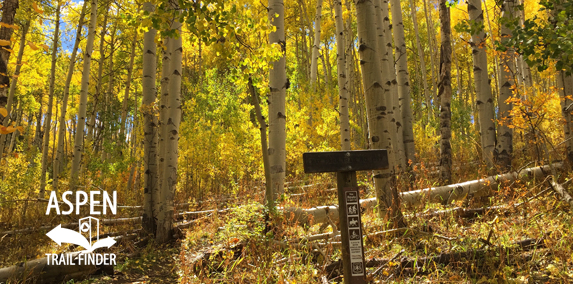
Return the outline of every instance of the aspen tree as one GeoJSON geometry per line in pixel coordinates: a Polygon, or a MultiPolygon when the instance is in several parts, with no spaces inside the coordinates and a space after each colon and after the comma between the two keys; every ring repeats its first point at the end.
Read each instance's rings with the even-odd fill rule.
{"type": "Polygon", "coordinates": [[[70,62],[69,64],[64,87],[62,102],[59,121],[57,149],[56,152],[53,165],[53,173],[52,190],[57,191],[59,184],[59,175],[63,164],[64,143],[65,137],[67,108],[70,91],[70,86],[74,70],[78,47],[81,40],[81,34],[87,8],[87,1],[85,1],[82,7],[76,32],[76,36],[70,57],[70,62]]]}
{"type": "Polygon", "coordinates": [[[314,24],[315,24],[314,31],[314,42],[312,48],[311,66],[310,83],[312,92],[316,91],[317,78],[318,68],[318,60],[320,47],[321,25],[321,20],[322,4],[323,0],[317,0],[316,13],[314,24]]]}
{"type": "Polygon", "coordinates": [[[286,127],[285,98],[287,85],[286,68],[286,46],[284,20],[284,5],[283,0],[269,0],[268,14],[269,22],[277,29],[269,34],[269,43],[278,45],[282,54],[280,58],[272,63],[272,68],[269,75],[269,87],[270,91],[269,112],[269,150],[268,148],[272,188],[273,195],[266,197],[268,206],[273,207],[277,197],[283,194],[286,165],[286,127]]]}
{"type": "Polygon", "coordinates": [[[391,0],[392,24],[393,36],[394,34],[397,80],[398,85],[399,107],[401,117],[402,125],[402,133],[398,133],[398,135],[402,134],[404,146],[403,144],[404,154],[397,153],[399,157],[398,161],[403,160],[402,154],[403,156],[405,154],[408,163],[415,163],[415,150],[413,128],[413,117],[411,107],[410,80],[408,72],[406,46],[405,42],[404,27],[402,19],[402,14],[399,0],[391,0]]]}
{"type": "Polygon", "coordinates": [[[440,81],[438,85],[438,95],[440,98],[440,127],[441,133],[440,152],[440,178],[443,184],[451,184],[452,156],[452,151],[450,142],[451,138],[451,98],[452,94],[451,79],[451,55],[452,57],[451,42],[450,9],[447,5],[447,0],[440,0],[439,7],[439,13],[441,25],[440,69],[440,81]]]}
{"type": "Polygon", "coordinates": [[[125,136],[126,122],[128,110],[128,106],[130,90],[134,63],[135,55],[135,50],[137,38],[137,31],[135,31],[131,46],[130,57],[130,62],[128,68],[128,72],[127,76],[124,96],[122,104],[122,108],[120,124],[120,133],[119,137],[120,139],[120,143],[125,143],[125,136]]]}
{"type": "Polygon", "coordinates": [[[351,150],[350,135],[349,113],[348,104],[348,96],[346,75],[347,73],[346,66],[345,45],[346,45],[344,27],[342,15],[342,0],[335,0],[334,5],[336,31],[337,53],[338,86],[339,96],[339,106],[340,128],[340,136],[341,150],[351,150]]]}
{"type": "Polygon", "coordinates": [[[53,102],[55,83],[55,77],[57,57],[60,21],[60,2],[58,2],[56,9],[56,16],[54,34],[52,50],[51,61],[51,68],[49,82],[49,94],[47,110],[44,124],[44,128],[42,158],[42,166],[40,180],[40,190],[39,194],[40,198],[44,198],[45,193],[46,181],[46,175],[48,162],[49,142],[51,127],[51,122],[53,102]]]}
{"type": "MultiPolygon", "coordinates": [[[[26,21],[23,25],[22,32],[20,38],[19,47],[14,74],[10,87],[7,99],[6,109],[9,114],[12,112],[12,105],[14,100],[14,96],[22,64],[23,53],[25,49],[26,43],[26,38],[30,25],[30,21],[26,21]]],[[[7,137],[7,135],[0,134],[0,161],[3,157],[3,155],[7,137]]],[[[9,122],[12,115],[9,115],[3,119],[2,125],[6,126],[9,122]]]]}
{"type": "MultiPolygon", "coordinates": [[[[372,149],[382,149],[386,148],[389,152],[392,151],[390,134],[388,128],[390,116],[388,114],[388,106],[384,100],[385,97],[384,90],[377,39],[377,33],[375,27],[378,25],[376,17],[375,5],[372,0],[355,0],[356,8],[356,13],[359,41],[359,51],[362,70],[362,80],[365,92],[367,107],[367,113],[369,125],[369,141],[372,149]]],[[[379,211],[379,216],[386,216],[394,227],[402,227],[406,225],[402,214],[400,210],[400,200],[396,188],[391,187],[393,176],[393,160],[392,155],[389,155],[389,161],[390,165],[389,169],[380,171],[375,171],[374,180],[379,211]]]]}
{"type": "Polygon", "coordinates": [[[70,176],[70,190],[75,191],[79,175],[80,163],[82,157],[84,132],[86,116],[87,102],[89,78],[90,73],[91,57],[93,49],[93,44],[95,36],[95,31],[97,24],[97,0],[91,0],[91,6],[90,23],[88,31],[88,35],[86,45],[84,52],[83,65],[83,72],[81,82],[80,98],[77,125],[75,135],[75,140],[73,150],[73,158],[70,176]]]}
{"type": "Polygon", "coordinates": [[[420,61],[421,76],[422,78],[423,94],[425,101],[428,118],[432,115],[431,108],[431,98],[428,90],[429,90],[427,82],[426,67],[425,58],[423,50],[420,42],[420,38],[418,24],[417,19],[416,6],[414,0],[409,1],[410,6],[411,16],[413,24],[415,37],[416,41],[416,48],[418,53],[418,57],[420,61]]]}
{"type": "Polygon", "coordinates": [[[378,30],[378,44],[381,54],[381,67],[383,79],[390,92],[387,102],[391,106],[389,113],[391,116],[390,120],[391,128],[389,128],[392,141],[392,147],[396,164],[400,171],[405,169],[406,165],[403,135],[403,127],[402,118],[399,105],[399,101],[398,88],[396,74],[396,69],[393,52],[392,39],[392,25],[390,21],[389,13],[388,0],[381,0],[379,8],[377,4],[379,1],[375,1],[376,14],[380,28],[378,30]]]}
{"type": "MultiPolygon", "coordinates": [[[[499,108],[499,113],[497,139],[497,143],[495,151],[495,157],[496,163],[503,171],[507,171],[511,168],[511,164],[513,153],[513,129],[511,128],[512,122],[512,113],[513,105],[511,101],[513,91],[515,87],[515,64],[515,52],[512,47],[508,47],[504,54],[501,55],[500,87],[498,104],[499,108]]],[[[504,0],[502,10],[502,18],[506,21],[512,21],[515,15],[515,4],[514,0],[504,0]]],[[[511,30],[506,24],[501,24],[501,43],[507,42],[511,36],[511,30]]]]}
{"type": "Polygon", "coordinates": [[[167,106],[167,116],[163,126],[166,130],[167,136],[164,143],[165,151],[163,166],[163,173],[160,191],[160,205],[158,214],[156,240],[160,243],[164,243],[168,241],[172,238],[172,232],[174,205],[173,200],[177,183],[178,153],[179,128],[181,120],[181,104],[180,100],[181,90],[182,60],[182,44],[181,23],[174,19],[171,28],[177,31],[176,37],[170,39],[168,49],[171,53],[169,65],[169,76],[167,106]]]}
{"type": "Polygon", "coordinates": [[[88,141],[92,141],[95,137],[96,128],[95,126],[96,122],[97,102],[103,95],[102,89],[103,87],[102,81],[105,56],[105,38],[106,30],[109,14],[109,6],[107,7],[102,26],[100,33],[99,52],[99,58],[96,81],[97,83],[95,87],[95,99],[93,103],[93,107],[89,117],[89,121],[87,124],[88,129],[87,138],[88,141]]]}
{"type": "MultiPolygon", "coordinates": [[[[144,137],[143,141],[144,151],[144,181],[143,185],[144,189],[144,211],[142,221],[142,227],[149,233],[155,234],[156,230],[156,225],[155,221],[156,215],[156,211],[153,203],[158,202],[159,194],[157,164],[157,118],[155,114],[156,95],[156,69],[157,71],[156,57],[157,47],[155,41],[157,30],[150,28],[145,32],[143,41],[142,80],[142,102],[141,111],[144,117],[144,137]]],[[[143,10],[150,12],[154,11],[154,6],[149,1],[143,4],[143,10]]]]}
{"type": "MultiPolygon", "coordinates": [[[[494,163],[493,156],[496,137],[494,119],[494,107],[489,78],[488,74],[485,35],[484,30],[480,31],[472,35],[472,39],[470,43],[472,49],[474,78],[474,82],[476,90],[477,98],[476,102],[479,120],[481,144],[483,154],[483,158],[489,167],[493,167],[494,163]]],[[[470,21],[475,21],[475,23],[483,26],[484,20],[481,0],[469,0],[467,7],[470,21]]]]}

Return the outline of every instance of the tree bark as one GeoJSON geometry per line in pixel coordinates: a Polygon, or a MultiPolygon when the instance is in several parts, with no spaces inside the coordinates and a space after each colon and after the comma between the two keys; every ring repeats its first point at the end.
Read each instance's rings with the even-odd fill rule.
{"type": "Polygon", "coordinates": [[[397,190],[391,186],[393,179],[393,169],[394,163],[393,158],[391,137],[388,130],[390,115],[388,114],[389,110],[387,99],[389,96],[389,90],[384,88],[384,84],[382,76],[380,54],[378,45],[376,29],[372,28],[378,26],[375,7],[380,7],[380,1],[376,0],[378,5],[371,0],[367,1],[355,0],[356,8],[356,13],[359,41],[359,50],[362,69],[362,80],[365,92],[367,111],[367,116],[369,124],[369,141],[372,149],[387,149],[389,152],[389,161],[390,165],[389,169],[380,171],[375,171],[374,180],[380,217],[386,217],[394,227],[399,227],[406,226],[400,208],[400,201],[398,197],[397,190]]]}
{"type": "Polygon", "coordinates": [[[335,0],[334,5],[335,17],[337,52],[337,62],[339,102],[340,135],[341,150],[351,150],[351,144],[349,116],[348,102],[347,77],[346,62],[345,47],[346,43],[342,12],[342,0],[335,0]]]}
{"type": "MultiPolygon", "coordinates": [[[[144,150],[144,210],[142,221],[142,227],[149,233],[155,235],[157,226],[155,222],[157,214],[153,204],[159,201],[159,196],[157,162],[157,155],[158,125],[155,108],[156,102],[156,72],[157,68],[156,59],[157,46],[155,40],[157,34],[157,30],[150,28],[144,35],[143,43],[142,80],[142,102],[141,111],[144,117],[144,138],[143,142],[144,150]]],[[[155,10],[154,6],[150,1],[143,4],[144,11],[152,12],[155,10]]]]}
{"type": "MultiPolygon", "coordinates": [[[[453,201],[473,197],[488,196],[492,191],[496,191],[501,184],[507,184],[518,179],[534,178],[538,180],[542,180],[549,174],[551,174],[551,166],[558,168],[562,167],[561,162],[556,164],[524,169],[519,172],[513,172],[460,183],[443,186],[410,191],[400,193],[400,198],[405,206],[414,206],[423,205],[427,203],[436,203],[449,204],[453,201]]],[[[338,221],[338,206],[320,206],[308,209],[291,207],[282,209],[289,218],[290,222],[298,222],[302,224],[314,224],[338,221]]],[[[366,209],[373,208],[378,204],[376,198],[360,199],[361,207],[366,209]]]]}
{"type": "Polygon", "coordinates": [[[423,50],[420,42],[420,38],[417,19],[416,4],[415,6],[414,0],[410,0],[410,7],[411,15],[413,23],[416,42],[416,46],[420,63],[422,85],[423,87],[423,96],[425,100],[427,114],[428,116],[428,121],[431,114],[431,98],[428,90],[429,90],[427,82],[426,67],[425,58],[423,50]]]}
{"type": "Polygon", "coordinates": [[[102,76],[103,78],[103,64],[105,60],[105,37],[107,26],[108,19],[109,15],[109,5],[106,10],[101,31],[100,31],[99,54],[99,58],[97,74],[97,84],[95,87],[95,93],[92,111],[89,116],[89,123],[87,123],[88,130],[87,137],[87,141],[93,141],[96,135],[96,126],[97,106],[97,102],[103,95],[102,89],[103,87],[102,76]]]}
{"type": "Polygon", "coordinates": [[[135,32],[132,43],[131,48],[131,53],[130,60],[126,82],[124,97],[122,104],[121,120],[120,125],[120,143],[125,143],[125,136],[126,122],[128,110],[129,95],[130,91],[132,76],[135,54],[135,50],[137,38],[137,32],[135,32]]]}
{"type": "MultiPolygon", "coordinates": [[[[496,164],[504,171],[511,169],[511,164],[513,153],[513,144],[512,113],[513,105],[510,101],[515,84],[515,64],[515,53],[513,47],[508,47],[507,51],[502,56],[502,66],[500,74],[501,83],[498,102],[499,112],[497,142],[495,153],[496,164]]],[[[502,18],[506,21],[512,21],[515,16],[515,0],[505,0],[502,9],[502,18]]],[[[501,24],[501,43],[507,42],[512,35],[511,28],[504,24],[501,24]]]]}
{"type": "Polygon", "coordinates": [[[88,36],[84,53],[83,64],[83,72],[81,81],[80,100],[78,114],[78,118],[74,145],[72,166],[70,176],[70,190],[75,191],[78,182],[80,166],[83,150],[83,141],[86,116],[87,102],[89,78],[90,73],[91,57],[93,49],[93,44],[95,36],[95,31],[97,24],[97,0],[91,0],[91,6],[90,25],[88,31],[88,36]]]}
{"type": "Polygon", "coordinates": [[[408,72],[406,46],[405,42],[404,27],[402,19],[401,5],[399,0],[391,0],[392,18],[392,27],[394,38],[397,73],[397,77],[399,101],[398,105],[399,105],[400,114],[396,114],[396,116],[401,115],[402,128],[402,133],[397,133],[402,135],[404,144],[403,147],[405,153],[400,155],[399,159],[405,159],[401,156],[405,154],[406,162],[403,164],[416,163],[413,127],[413,116],[411,107],[410,80],[408,72]]]}
{"type": "Polygon", "coordinates": [[[250,76],[248,80],[249,87],[249,91],[251,94],[252,103],[255,111],[256,121],[258,124],[260,133],[261,145],[265,178],[265,187],[266,189],[265,193],[268,197],[272,194],[271,181],[269,166],[269,159],[267,149],[268,149],[267,136],[267,125],[261,109],[260,103],[259,96],[256,91],[250,76]]]}
{"type": "MultiPolygon", "coordinates": [[[[6,107],[5,107],[9,115],[3,119],[2,125],[7,126],[9,123],[11,118],[14,119],[11,114],[12,110],[12,105],[14,100],[14,96],[22,64],[23,53],[25,49],[26,43],[26,38],[30,25],[30,21],[26,21],[22,26],[22,33],[20,39],[19,48],[16,63],[16,67],[14,72],[13,79],[11,83],[7,99],[6,107]]],[[[7,135],[0,134],[0,161],[2,160],[5,146],[7,139],[7,135]]],[[[3,30],[6,27],[2,27],[3,30]]]]}
{"type": "Polygon", "coordinates": [[[314,30],[314,42],[312,47],[311,68],[310,82],[312,93],[316,92],[317,79],[318,67],[318,61],[320,46],[321,26],[321,20],[322,4],[323,0],[317,0],[316,9],[316,14],[314,22],[315,25],[314,30]]]}
{"type": "Polygon", "coordinates": [[[450,141],[451,137],[451,110],[450,106],[452,93],[451,80],[451,56],[452,52],[451,47],[450,9],[447,5],[446,0],[440,0],[439,8],[439,12],[441,24],[441,37],[440,60],[440,81],[438,85],[439,92],[438,95],[441,99],[440,120],[441,137],[440,148],[440,179],[443,184],[451,184],[452,153],[450,141]]]}
{"type": "Polygon", "coordinates": [[[69,95],[70,91],[69,91],[74,69],[77,52],[81,38],[81,33],[87,8],[87,1],[85,1],[83,5],[76,31],[76,36],[70,59],[64,88],[58,131],[57,151],[56,152],[53,165],[53,175],[52,190],[57,192],[59,184],[59,175],[61,168],[65,164],[63,161],[64,147],[66,127],[66,118],[69,95]]]}
{"type": "Polygon", "coordinates": [[[167,135],[165,144],[165,151],[160,196],[160,208],[158,214],[156,240],[160,243],[165,243],[172,239],[173,217],[174,208],[173,199],[177,183],[178,153],[179,128],[181,120],[181,101],[180,103],[181,89],[182,61],[182,44],[181,23],[174,19],[171,28],[178,32],[178,38],[170,38],[168,49],[172,52],[169,67],[169,89],[167,101],[167,115],[164,127],[166,128],[167,135]]]}
{"type": "Polygon", "coordinates": [[[44,199],[45,192],[47,167],[48,163],[49,141],[51,128],[53,100],[54,95],[55,81],[55,76],[57,59],[58,47],[59,32],[60,22],[60,9],[61,9],[59,1],[56,8],[56,18],[53,42],[51,60],[51,67],[49,83],[49,93],[48,106],[45,119],[44,126],[43,146],[42,155],[42,165],[40,181],[40,188],[39,197],[44,199]]]}
{"type": "Polygon", "coordinates": [[[269,75],[270,100],[269,107],[269,150],[268,148],[270,167],[272,191],[272,195],[267,197],[267,202],[269,207],[273,207],[277,198],[284,193],[284,184],[286,165],[286,127],[285,98],[287,85],[286,68],[286,45],[284,19],[284,5],[283,0],[269,0],[268,17],[271,24],[276,27],[276,31],[269,33],[269,43],[279,45],[283,54],[277,61],[272,62],[272,68],[269,75]]]}
{"type": "MultiPolygon", "coordinates": [[[[391,127],[389,129],[392,141],[393,158],[396,162],[394,163],[400,172],[405,169],[406,165],[403,138],[403,131],[402,118],[399,106],[399,95],[396,74],[396,67],[393,53],[392,36],[392,25],[390,21],[389,12],[388,0],[382,0],[379,7],[375,7],[377,19],[379,24],[378,31],[378,44],[381,54],[381,63],[382,77],[385,83],[384,84],[389,90],[388,102],[391,106],[389,113],[391,115],[390,120],[391,127]]],[[[379,2],[375,1],[375,5],[379,2]]]]}
{"type": "MultiPolygon", "coordinates": [[[[472,35],[471,45],[474,64],[474,80],[477,96],[476,102],[479,120],[480,134],[483,157],[483,159],[490,168],[494,166],[493,153],[494,153],[496,137],[494,119],[494,107],[490,82],[488,74],[485,35],[484,30],[472,35]]],[[[474,21],[478,24],[484,24],[483,12],[481,4],[481,0],[469,0],[467,7],[470,21],[474,21]]]]}

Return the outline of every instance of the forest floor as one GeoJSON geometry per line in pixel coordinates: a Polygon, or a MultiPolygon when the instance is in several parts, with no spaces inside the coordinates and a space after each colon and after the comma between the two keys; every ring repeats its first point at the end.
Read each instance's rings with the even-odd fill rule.
{"type": "MultiPolygon", "coordinates": [[[[363,211],[364,247],[368,278],[375,283],[573,283],[573,209],[550,189],[546,181],[523,180],[500,186],[487,198],[465,200],[449,204],[428,204],[419,207],[403,208],[408,229],[389,231],[373,210],[363,211]],[[458,208],[481,209],[478,214],[464,214],[458,208]]],[[[198,217],[191,227],[180,232],[178,240],[166,246],[159,246],[139,239],[120,242],[116,249],[119,259],[114,275],[99,275],[83,281],[66,283],[329,283],[339,283],[342,279],[340,265],[340,240],[335,237],[315,237],[332,232],[332,228],[320,225],[301,226],[285,215],[267,213],[261,203],[262,196],[253,190],[252,194],[227,203],[212,203],[187,210],[196,211],[214,208],[231,210],[207,213],[198,217]]],[[[19,261],[41,257],[46,252],[52,251],[58,246],[34,241],[46,233],[38,233],[0,239],[0,249],[3,253],[2,266],[11,265],[19,261]]],[[[309,208],[314,206],[336,204],[336,194],[325,181],[332,178],[327,176],[321,181],[313,181],[315,185],[292,190],[280,206],[309,208]]],[[[572,193],[573,186],[565,181],[572,179],[570,172],[559,178],[566,189],[572,193]]],[[[371,197],[374,191],[361,182],[361,198],[371,197]]],[[[132,225],[113,226],[113,231],[127,231],[136,228],[132,225]]],[[[424,189],[421,176],[415,187],[424,189]]],[[[472,180],[470,176],[459,180],[472,180]]]]}

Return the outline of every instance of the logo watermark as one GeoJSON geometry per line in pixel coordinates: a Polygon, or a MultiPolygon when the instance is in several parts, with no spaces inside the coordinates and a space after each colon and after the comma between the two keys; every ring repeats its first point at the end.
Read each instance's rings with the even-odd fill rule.
{"type": "MultiPolygon", "coordinates": [[[[76,231],[66,228],[62,228],[61,224],[50,231],[46,235],[60,246],[64,243],[74,244],[85,249],[78,254],[77,257],[71,254],[47,254],[47,265],[116,265],[116,256],[112,253],[93,253],[93,251],[99,248],[109,248],[117,242],[111,237],[100,239],[100,223],[99,219],[89,216],[78,220],[79,229],[76,231]]],[[[66,198],[74,193],[67,191],[62,194],[63,202],[58,202],[56,194],[52,190],[45,215],[50,215],[51,210],[54,209],[57,215],[68,215],[73,213],[75,208],[76,215],[80,214],[80,207],[88,205],[89,198],[90,215],[100,215],[102,212],[96,210],[96,207],[103,207],[103,215],[106,214],[108,206],[112,214],[116,215],[117,209],[117,193],[114,191],[111,198],[107,192],[103,191],[91,191],[89,195],[85,192],[81,191],[77,191],[75,195],[75,204],[66,198]],[[69,207],[68,210],[60,211],[60,205],[65,203],[69,207]],[[103,202],[97,200],[96,196],[101,194],[103,202]]]]}

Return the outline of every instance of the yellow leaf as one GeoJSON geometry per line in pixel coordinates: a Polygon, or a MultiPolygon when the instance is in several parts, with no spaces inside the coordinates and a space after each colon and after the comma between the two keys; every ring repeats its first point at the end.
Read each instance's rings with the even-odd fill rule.
{"type": "Polygon", "coordinates": [[[35,11],[40,14],[43,14],[43,11],[40,9],[38,7],[36,3],[33,3],[32,6],[35,11]]]}
{"type": "Polygon", "coordinates": [[[7,110],[5,108],[1,107],[0,108],[0,114],[4,117],[6,117],[8,114],[7,110]]]}
{"type": "Polygon", "coordinates": [[[48,52],[49,51],[49,47],[47,45],[43,44],[41,45],[46,52],[48,52]]]}
{"type": "Polygon", "coordinates": [[[38,48],[33,42],[29,42],[28,44],[32,50],[37,50],[38,48]]]}
{"type": "Polygon", "coordinates": [[[9,46],[11,43],[9,40],[0,40],[0,46],[9,46]]]}
{"type": "Polygon", "coordinates": [[[19,27],[15,25],[11,25],[6,23],[0,22],[0,26],[7,27],[5,28],[10,28],[16,30],[18,30],[19,27]]]}
{"type": "Polygon", "coordinates": [[[25,132],[24,131],[24,128],[21,126],[17,126],[16,129],[21,133],[25,132]]]}

